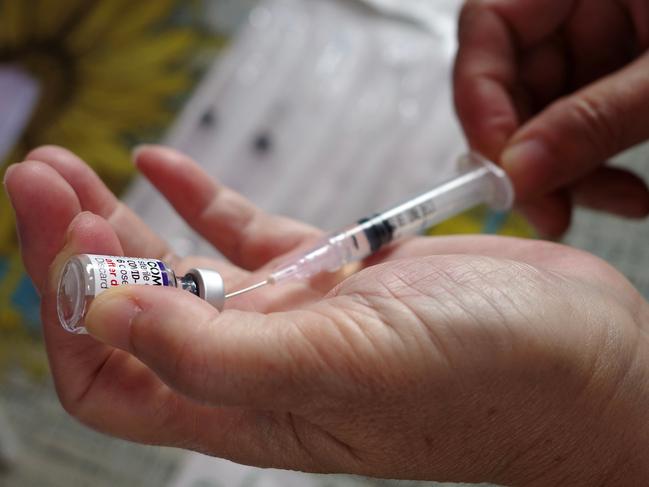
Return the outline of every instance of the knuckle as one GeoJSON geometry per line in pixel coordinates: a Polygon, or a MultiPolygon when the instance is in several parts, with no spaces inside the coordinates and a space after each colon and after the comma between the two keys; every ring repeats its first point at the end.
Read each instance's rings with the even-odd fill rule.
{"type": "Polygon", "coordinates": [[[585,93],[572,99],[568,106],[569,114],[581,130],[587,142],[596,152],[597,156],[603,159],[609,157],[619,151],[622,145],[622,139],[620,131],[621,124],[618,116],[612,104],[608,102],[585,93]]]}
{"type": "Polygon", "coordinates": [[[71,416],[78,419],[83,422],[82,416],[83,416],[82,412],[83,410],[82,406],[83,402],[79,399],[68,393],[61,391],[58,392],[59,401],[64,410],[71,416]]]}
{"type": "Polygon", "coordinates": [[[458,25],[458,37],[461,42],[468,31],[474,19],[474,14],[477,4],[475,0],[466,0],[462,7],[460,11],[458,25]]]}
{"type": "Polygon", "coordinates": [[[203,350],[206,339],[204,333],[209,332],[209,324],[211,317],[203,324],[186,328],[183,334],[163,332],[164,326],[157,322],[158,316],[145,311],[138,313],[132,321],[129,330],[129,351],[149,366],[166,382],[176,389],[184,393],[193,395],[204,388],[209,364],[206,355],[203,350]]]}
{"type": "Polygon", "coordinates": [[[59,401],[64,410],[67,414],[86,427],[99,431],[103,429],[106,420],[102,405],[86,400],[85,397],[80,398],[76,398],[68,394],[59,394],[59,401]]]}
{"type": "MultiPolygon", "coordinates": [[[[164,373],[169,382],[176,388],[190,396],[199,397],[212,390],[209,371],[211,370],[207,355],[203,350],[203,345],[207,341],[200,337],[202,333],[196,333],[185,336],[184,340],[180,341],[173,346],[164,373]]],[[[207,332],[210,324],[206,322],[204,326],[197,327],[197,330],[203,329],[207,332]]]]}
{"type": "Polygon", "coordinates": [[[92,428],[98,428],[100,425],[101,414],[97,414],[103,404],[95,399],[98,389],[99,384],[104,380],[105,376],[106,367],[109,361],[107,358],[97,370],[90,382],[81,388],[72,387],[60,381],[56,380],[56,390],[59,401],[65,412],[76,419],[80,422],[92,428]]]}

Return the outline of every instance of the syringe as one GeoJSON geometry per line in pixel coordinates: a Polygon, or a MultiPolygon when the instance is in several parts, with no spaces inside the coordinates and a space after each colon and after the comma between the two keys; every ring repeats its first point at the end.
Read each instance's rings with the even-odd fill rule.
{"type": "Polygon", "coordinates": [[[323,272],[337,272],[348,264],[362,261],[392,243],[424,232],[428,229],[475,206],[485,204],[497,211],[508,211],[513,205],[515,197],[512,184],[503,170],[476,153],[470,153],[460,158],[458,165],[458,174],[430,191],[376,216],[361,220],[356,224],[326,237],[308,251],[291,258],[276,268],[265,281],[227,295],[226,298],[233,298],[268,285],[312,278],[323,272]]]}

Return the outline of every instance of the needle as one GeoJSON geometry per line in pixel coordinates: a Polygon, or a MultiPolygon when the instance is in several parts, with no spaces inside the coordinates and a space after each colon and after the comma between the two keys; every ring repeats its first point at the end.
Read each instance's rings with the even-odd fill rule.
{"type": "Polygon", "coordinates": [[[270,284],[270,280],[267,280],[262,282],[241,290],[231,293],[226,295],[226,299],[230,299],[247,293],[261,288],[265,286],[270,284]]]}

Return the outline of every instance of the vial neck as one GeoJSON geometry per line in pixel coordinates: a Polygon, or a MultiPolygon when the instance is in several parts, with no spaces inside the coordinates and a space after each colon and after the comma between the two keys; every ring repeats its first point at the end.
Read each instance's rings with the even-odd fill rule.
{"type": "Polygon", "coordinates": [[[177,278],[177,287],[183,290],[191,293],[199,297],[199,292],[197,284],[194,278],[190,275],[186,275],[181,278],[177,278]]]}

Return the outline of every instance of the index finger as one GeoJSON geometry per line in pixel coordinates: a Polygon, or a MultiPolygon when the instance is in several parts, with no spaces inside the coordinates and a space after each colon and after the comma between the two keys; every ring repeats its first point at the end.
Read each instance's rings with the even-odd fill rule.
{"type": "Polygon", "coordinates": [[[571,12],[574,1],[506,0],[469,0],[463,9],[459,24],[459,50],[456,61],[454,81],[457,112],[471,146],[493,160],[498,160],[507,141],[521,125],[521,117],[531,111],[528,90],[535,94],[554,91],[543,84],[555,85],[561,73],[544,73],[540,78],[550,77],[538,87],[539,79],[521,79],[532,72],[538,74],[540,61],[544,70],[561,71],[557,65],[547,66],[548,45],[551,36],[571,12]],[[521,50],[527,53],[526,66],[520,63],[521,50]]]}
{"type": "Polygon", "coordinates": [[[507,141],[520,124],[517,112],[511,95],[515,87],[517,70],[514,46],[507,26],[503,18],[482,3],[468,2],[462,11],[459,24],[459,49],[456,60],[454,74],[454,90],[456,110],[470,145],[490,159],[497,160],[507,141]]]}
{"type": "Polygon", "coordinates": [[[150,146],[143,146],[135,154],[136,166],[167,199],[181,216],[200,234],[236,265],[249,270],[256,270],[273,260],[317,238],[321,234],[318,230],[308,225],[286,218],[266,213],[238,193],[216,182],[195,162],[186,156],[170,148],[150,146]]]}

